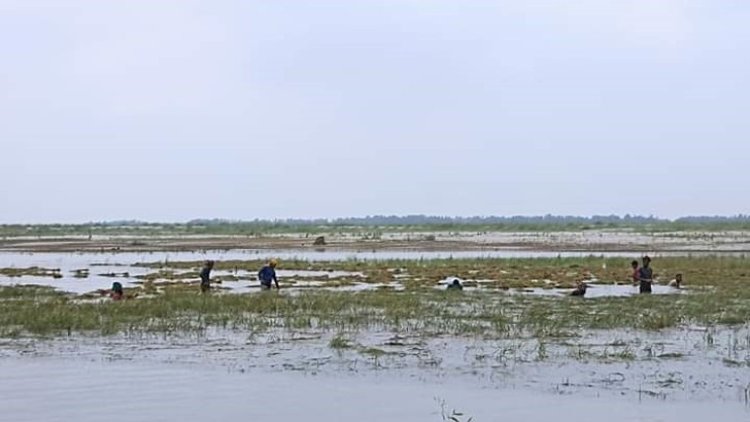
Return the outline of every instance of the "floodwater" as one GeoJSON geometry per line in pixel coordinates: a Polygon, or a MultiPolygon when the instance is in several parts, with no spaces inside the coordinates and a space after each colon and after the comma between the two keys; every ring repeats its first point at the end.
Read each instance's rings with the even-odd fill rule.
{"type": "MultiPolygon", "coordinates": [[[[352,340],[383,348],[387,354],[379,358],[360,356],[355,349],[337,353],[326,346],[328,336],[320,333],[271,333],[265,338],[251,340],[238,333],[176,338],[116,336],[112,338],[73,337],[54,340],[10,340],[0,344],[0,420],[17,421],[201,421],[205,420],[342,421],[442,421],[456,409],[458,421],[554,421],[558,422],[607,421],[702,422],[707,420],[742,421],[750,417],[746,399],[750,371],[745,367],[722,365],[718,359],[727,352],[719,344],[734,337],[732,333],[716,333],[716,346],[698,345],[702,332],[659,334],[610,333],[580,340],[588,345],[588,354],[606,349],[618,337],[648,349],[653,358],[608,363],[564,358],[551,344],[546,362],[536,362],[534,342],[518,343],[514,340],[497,342],[467,339],[406,337],[385,333],[362,334],[352,340]],[[701,355],[686,360],[671,352],[695,353],[701,355]],[[402,348],[402,355],[390,350],[402,348]]],[[[747,357],[746,343],[735,351],[747,357]]]]}
{"type": "MultiPolygon", "coordinates": [[[[417,259],[468,258],[542,258],[595,256],[632,258],[639,253],[552,252],[507,250],[436,252],[432,251],[324,251],[294,250],[273,251],[263,250],[232,250],[226,251],[175,252],[35,253],[9,252],[0,252],[0,268],[22,268],[37,267],[60,270],[61,278],[26,276],[13,278],[0,276],[0,285],[32,284],[50,286],[63,291],[79,294],[110,288],[113,281],[119,281],[126,287],[135,287],[138,275],[145,275],[153,270],[133,265],[137,263],[154,262],[200,261],[205,259],[224,260],[262,260],[276,257],[282,260],[299,259],[317,261],[417,259]],[[73,272],[79,269],[89,269],[89,277],[76,279],[73,272]],[[108,278],[109,273],[128,273],[127,277],[108,278]]],[[[357,276],[357,273],[329,272],[303,273],[280,270],[279,277],[309,278],[313,277],[330,278],[349,276],[357,276]]],[[[245,281],[240,283],[224,283],[224,289],[241,292],[251,291],[258,286],[256,281],[245,281]]],[[[345,288],[357,290],[382,287],[359,283],[345,288]]],[[[298,287],[312,287],[316,284],[309,283],[299,283],[298,287]]],[[[213,276],[229,275],[233,273],[216,271],[213,276]]],[[[592,288],[591,297],[605,291],[594,292],[592,288]]],[[[254,276],[243,273],[242,275],[254,280],[254,276]]],[[[678,254],[670,253],[663,256],[678,254]]]]}
{"type": "MultiPolygon", "coordinates": [[[[587,282],[587,290],[584,298],[613,297],[626,297],[640,294],[639,287],[628,284],[607,284],[591,282],[587,282]]],[[[530,287],[528,288],[516,288],[508,289],[507,292],[511,294],[525,294],[537,296],[550,296],[557,297],[568,296],[572,292],[573,288],[548,288],[530,287]]],[[[462,285],[468,281],[472,281],[476,283],[478,287],[468,286],[464,286],[462,290],[469,291],[485,290],[490,288],[485,285],[495,283],[495,280],[469,280],[458,277],[447,277],[437,283],[434,287],[435,289],[444,290],[455,280],[459,280],[462,285]]],[[[687,290],[675,288],[666,285],[652,284],[652,294],[658,295],[681,294],[686,293],[687,290]]]]}
{"type": "MultiPolygon", "coordinates": [[[[125,334],[107,337],[80,335],[49,339],[30,338],[0,339],[0,421],[202,421],[206,419],[292,421],[446,421],[453,408],[461,413],[457,421],[608,421],[744,421],[750,419],[750,332],[747,327],[727,329],[693,327],[659,332],[599,331],[564,340],[525,338],[496,339],[423,336],[420,332],[375,332],[345,333],[354,346],[345,350],[334,350],[328,345],[335,332],[213,332],[177,335],[125,334]]],[[[593,253],[557,253],[497,250],[464,252],[224,251],[164,253],[0,253],[0,267],[30,267],[59,268],[64,278],[38,277],[0,278],[0,285],[21,283],[49,285],[69,292],[82,293],[109,287],[114,280],[132,287],[135,277],[153,270],[132,265],[138,262],[265,259],[273,257],[315,260],[589,256],[593,253]],[[73,270],[89,268],[89,278],[73,278],[73,270]],[[126,272],[128,277],[111,278],[101,274],[126,272]]],[[[296,277],[296,288],[328,288],[319,280],[340,277],[358,277],[358,273],[332,272],[280,271],[280,277],[296,277]]],[[[637,295],[635,286],[592,284],[585,297],[637,295]]],[[[256,291],[256,281],[224,282],[234,292],[256,291]]],[[[563,295],[570,291],[561,289],[522,289],[510,293],[563,295]]],[[[682,294],[679,290],[656,284],[654,294],[682,294]]],[[[384,285],[356,283],[335,289],[379,288],[384,285]]],[[[219,275],[252,276],[251,272],[215,272],[219,275]]],[[[639,254],[599,254],[594,255],[633,257],[639,254]]],[[[399,288],[398,280],[384,287],[399,288]]]]}
{"type": "Polygon", "coordinates": [[[458,420],[491,421],[555,421],[559,422],[612,421],[663,421],[702,422],[708,420],[735,421],[745,420],[750,414],[739,404],[619,400],[608,398],[574,397],[519,390],[483,389],[459,382],[431,384],[380,377],[345,377],[309,376],[291,373],[273,374],[258,372],[240,374],[193,366],[140,364],[131,362],[94,362],[47,359],[23,360],[0,360],[3,381],[0,385],[0,403],[4,420],[19,422],[36,421],[155,421],[256,420],[286,422],[313,421],[440,421],[454,410],[463,414],[458,420]]]}
{"type": "MultiPolygon", "coordinates": [[[[285,260],[295,259],[312,261],[379,260],[407,260],[499,258],[528,258],[587,257],[591,256],[632,258],[641,256],[642,252],[623,251],[619,252],[601,252],[597,251],[577,252],[559,252],[507,249],[459,251],[422,251],[418,250],[404,251],[384,250],[380,251],[346,250],[228,250],[181,252],[103,252],[99,253],[27,252],[0,252],[0,267],[14,267],[21,268],[35,266],[50,268],[83,268],[92,264],[119,265],[130,265],[140,262],[160,262],[199,261],[208,259],[219,260],[263,260],[274,258],[285,260]]],[[[703,253],[675,252],[651,253],[651,257],[688,255],[697,256],[710,255],[733,256],[742,256],[742,254],[731,252],[703,253]]]]}
{"type": "MultiPolygon", "coordinates": [[[[598,284],[588,283],[588,287],[586,291],[585,298],[611,297],[626,297],[640,294],[639,287],[630,285],[598,284]]],[[[556,289],[526,288],[524,289],[518,289],[517,292],[526,294],[546,296],[562,296],[569,295],[573,289],[556,289]]],[[[687,290],[673,288],[668,286],[653,284],[651,294],[658,295],[681,294],[687,290]]]]}

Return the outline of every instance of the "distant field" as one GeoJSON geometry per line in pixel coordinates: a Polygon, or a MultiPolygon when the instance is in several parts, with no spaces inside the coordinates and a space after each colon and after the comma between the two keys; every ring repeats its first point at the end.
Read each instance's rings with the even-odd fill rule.
{"type": "Polygon", "coordinates": [[[253,236],[280,234],[352,233],[377,235],[381,233],[422,232],[548,232],[598,230],[606,229],[627,230],[644,233],[693,231],[708,232],[750,230],[750,219],[744,217],[730,218],[704,218],[682,219],[673,221],[648,218],[638,219],[603,218],[539,218],[514,218],[500,219],[490,218],[468,219],[411,219],[405,218],[383,219],[347,219],[330,221],[304,220],[229,222],[202,221],[183,223],[145,223],[140,222],[73,224],[12,224],[0,225],[0,237],[8,238],[19,237],[94,236],[169,236],[192,235],[226,236],[230,235],[253,236]]]}

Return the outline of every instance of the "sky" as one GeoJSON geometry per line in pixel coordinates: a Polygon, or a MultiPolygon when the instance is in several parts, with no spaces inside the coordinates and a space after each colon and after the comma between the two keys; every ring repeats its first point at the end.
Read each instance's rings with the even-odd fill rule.
{"type": "Polygon", "coordinates": [[[640,214],[671,218],[687,215],[731,215],[750,212],[750,2],[669,0],[483,1],[405,0],[397,1],[111,0],[0,0],[0,223],[82,222],[112,220],[183,221],[195,218],[324,218],[386,214],[424,214],[452,216],[640,214]]]}

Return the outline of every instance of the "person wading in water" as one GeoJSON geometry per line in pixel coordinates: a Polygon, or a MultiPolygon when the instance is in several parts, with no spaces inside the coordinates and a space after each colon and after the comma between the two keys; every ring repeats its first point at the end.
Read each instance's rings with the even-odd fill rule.
{"type": "Polygon", "coordinates": [[[210,289],[210,273],[214,266],[214,261],[208,259],[205,263],[203,268],[200,273],[201,282],[200,284],[201,292],[204,293],[208,292],[210,289]]]}
{"type": "Polygon", "coordinates": [[[267,266],[262,267],[258,274],[258,279],[261,284],[261,288],[266,290],[271,289],[272,284],[270,283],[274,282],[277,290],[279,289],[279,285],[275,270],[278,264],[278,260],[274,259],[271,259],[267,266]]]}
{"type": "Polygon", "coordinates": [[[569,294],[572,296],[578,296],[582,297],[585,296],[587,289],[587,285],[584,281],[579,281],[576,286],[576,288],[569,294]]]}
{"type": "Polygon", "coordinates": [[[651,260],[649,256],[644,256],[642,260],[642,267],[638,270],[639,274],[638,276],[640,284],[640,294],[648,294],[652,292],[653,274],[652,267],[651,269],[650,264],[651,260]]]}

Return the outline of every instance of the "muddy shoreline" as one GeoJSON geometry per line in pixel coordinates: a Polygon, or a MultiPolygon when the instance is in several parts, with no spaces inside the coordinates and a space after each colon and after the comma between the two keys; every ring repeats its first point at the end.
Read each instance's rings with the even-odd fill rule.
{"type": "Polygon", "coordinates": [[[409,233],[386,233],[374,238],[332,234],[325,236],[325,245],[315,244],[314,236],[298,235],[268,236],[263,237],[233,236],[208,237],[202,236],[163,236],[140,237],[120,236],[87,238],[73,237],[8,238],[0,240],[0,252],[156,252],[171,251],[240,250],[361,251],[497,251],[581,252],[686,253],[750,253],[750,232],[706,233],[677,233],[637,234],[630,232],[595,232],[533,233],[454,233],[429,235],[409,233]]]}

